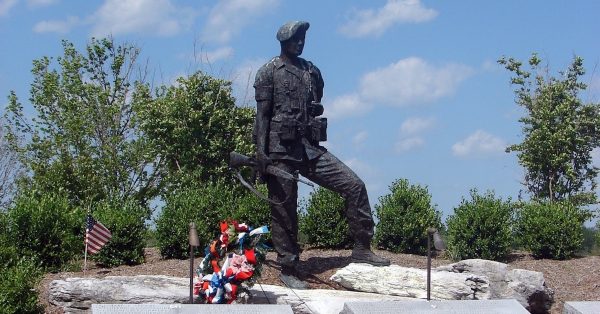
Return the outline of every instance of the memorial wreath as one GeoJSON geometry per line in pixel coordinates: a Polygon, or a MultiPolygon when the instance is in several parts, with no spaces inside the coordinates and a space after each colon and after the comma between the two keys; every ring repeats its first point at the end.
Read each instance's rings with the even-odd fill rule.
{"type": "Polygon", "coordinates": [[[250,227],[244,223],[239,223],[233,220],[219,222],[221,234],[205,248],[204,257],[197,268],[194,286],[194,296],[199,302],[216,304],[223,303],[231,303],[235,301],[240,293],[245,292],[255,283],[260,276],[261,268],[266,256],[267,247],[264,243],[266,239],[263,235],[269,232],[266,226],[255,228],[250,227]]]}

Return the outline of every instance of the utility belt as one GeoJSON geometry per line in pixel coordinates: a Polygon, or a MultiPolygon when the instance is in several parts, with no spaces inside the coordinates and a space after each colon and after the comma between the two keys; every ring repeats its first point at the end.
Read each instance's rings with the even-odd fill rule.
{"type": "Polygon", "coordinates": [[[298,140],[305,136],[311,142],[327,141],[327,135],[326,131],[327,127],[327,118],[320,117],[320,118],[315,117],[311,118],[308,123],[302,123],[293,118],[289,118],[283,117],[278,132],[280,139],[283,143],[298,140]]]}

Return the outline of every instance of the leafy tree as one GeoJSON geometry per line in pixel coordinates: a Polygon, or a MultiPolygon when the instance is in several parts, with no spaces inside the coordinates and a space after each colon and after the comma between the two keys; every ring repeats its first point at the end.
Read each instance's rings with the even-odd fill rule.
{"type": "Polygon", "coordinates": [[[71,201],[81,204],[84,200],[99,199],[123,199],[132,197],[143,203],[153,196],[155,181],[153,170],[159,162],[151,155],[147,141],[139,132],[139,120],[133,108],[146,105],[152,101],[149,86],[143,82],[143,77],[135,81],[132,77],[138,68],[136,62],[140,50],[130,45],[115,45],[111,39],[92,39],[87,45],[85,53],[79,52],[69,41],[62,41],[63,55],[55,59],[46,57],[33,61],[33,78],[29,100],[37,116],[29,121],[14,91],[10,93],[6,116],[9,122],[7,129],[7,138],[30,174],[29,179],[20,183],[42,193],[60,191],[67,194],[71,201]],[[20,138],[28,139],[22,144],[18,143],[20,138]]]}
{"type": "Polygon", "coordinates": [[[23,175],[23,168],[18,159],[18,154],[11,146],[4,135],[6,134],[5,129],[6,119],[0,119],[0,210],[6,210],[11,202],[15,192],[15,181],[23,175]]]}
{"type": "Polygon", "coordinates": [[[560,72],[560,77],[549,77],[546,71],[540,66],[542,60],[534,53],[528,61],[530,71],[524,70],[522,62],[515,59],[503,57],[498,62],[515,75],[511,79],[511,84],[515,85],[516,103],[526,109],[526,115],[519,120],[523,126],[524,139],[522,143],[509,146],[507,152],[515,151],[522,166],[526,169],[525,186],[534,197],[551,201],[569,199],[579,204],[587,204],[594,203],[596,199],[594,192],[596,185],[595,179],[598,173],[598,168],[592,165],[591,151],[600,145],[600,104],[584,104],[579,97],[579,92],[586,89],[586,85],[578,80],[584,73],[582,57],[575,57],[566,72],[560,72]]]}
{"type": "Polygon", "coordinates": [[[171,191],[179,186],[197,183],[218,182],[230,183],[232,179],[227,164],[230,152],[234,150],[247,154],[253,152],[251,140],[252,128],[255,112],[253,108],[235,106],[235,101],[231,95],[231,82],[214,78],[202,72],[198,72],[188,77],[180,77],[173,86],[159,88],[157,101],[138,107],[142,121],[141,127],[151,142],[157,154],[164,162],[158,170],[165,186],[171,191]]]}

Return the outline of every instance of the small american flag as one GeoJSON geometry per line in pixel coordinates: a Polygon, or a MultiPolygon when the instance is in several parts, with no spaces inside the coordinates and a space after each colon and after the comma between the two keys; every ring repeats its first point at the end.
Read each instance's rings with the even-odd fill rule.
{"type": "Polygon", "coordinates": [[[96,221],[89,213],[87,217],[86,234],[85,242],[87,249],[90,254],[95,254],[109,241],[112,236],[111,232],[101,223],[96,221]]]}

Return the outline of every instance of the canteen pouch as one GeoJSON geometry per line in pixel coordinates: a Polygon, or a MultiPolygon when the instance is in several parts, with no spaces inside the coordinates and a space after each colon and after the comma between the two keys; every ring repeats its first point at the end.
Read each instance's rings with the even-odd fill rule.
{"type": "Polygon", "coordinates": [[[327,141],[327,135],[326,131],[327,127],[327,118],[316,118],[312,120],[311,121],[310,125],[311,133],[311,138],[314,142],[327,141]]]}
{"type": "Polygon", "coordinates": [[[298,134],[297,130],[298,128],[297,123],[295,120],[291,119],[283,119],[281,123],[280,131],[279,132],[280,140],[283,141],[293,141],[297,139],[298,134]]]}

